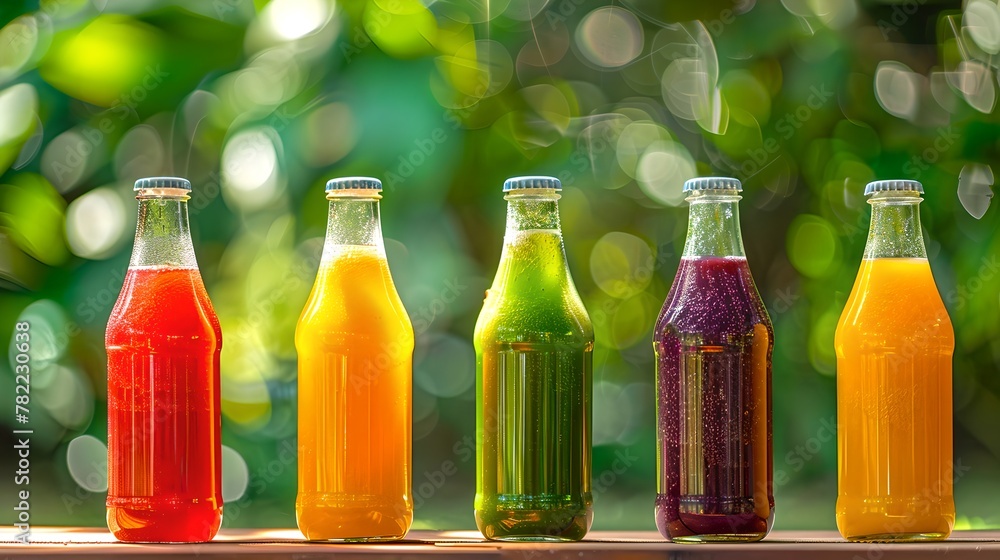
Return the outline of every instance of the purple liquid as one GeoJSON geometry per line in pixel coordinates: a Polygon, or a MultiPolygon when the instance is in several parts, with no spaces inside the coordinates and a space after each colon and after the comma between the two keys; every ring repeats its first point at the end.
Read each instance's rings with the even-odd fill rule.
{"type": "Polygon", "coordinates": [[[757,540],[767,535],[773,519],[771,413],[771,353],[773,346],[773,332],[769,317],[757,292],[744,257],[687,257],[683,259],[654,331],[654,347],[657,357],[658,464],[660,469],[655,513],[657,526],[662,536],[674,540],[757,540]]]}

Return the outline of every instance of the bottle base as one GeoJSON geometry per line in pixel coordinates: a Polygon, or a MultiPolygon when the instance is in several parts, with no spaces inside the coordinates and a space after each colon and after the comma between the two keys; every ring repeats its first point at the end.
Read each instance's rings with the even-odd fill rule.
{"type": "Polygon", "coordinates": [[[505,509],[500,508],[487,510],[476,508],[475,513],[477,527],[486,539],[495,541],[512,542],[575,542],[583,539],[589,530],[593,519],[592,510],[588,507],[581,508],[578,501],[569,507],[565,503],[542,509],[519,509],[515,508],[505,509]]]}
{"type": "Polygon", "coordinates": [[[737,543],[754,542],[762,540],[767,534],[767,532],[759,533],[743,533],[721,534],[708,534],[681,536],[667,537],[670,542],[682,544],[713,543],[737,543]]]}
{"type": "Polygon", "coordinates": [[[928,499],[913,494],[902,497],[879,496],[862,499],[842,496],[838,498],[836,518],[838,530],[844,539],[854,542],[912,542],[945,540],[950,535],[955,525],[954,503],[952,498],[928,499]]]}
{"type": "Polygon", "coordinates": [[[394,542],[402,540],[405,535],[386,535],[382,536],[348,537],[306,537],[306,541],[313,542],[344,543],[346,544],[353,543],[383,543],[394,542]]]}
{"type": "Polygon", "coordinates": [[[929,532],[927,533],[887,533],[866,535],[854,536],[845,536],[845,539],[850,542],[879,542],[883,543],[900,542],[912,542],[939,541],[947,539],[951,532],[929,532]]]}
{"type": "Polygon", "coordinates": [[[497,536],[494,532],[494,537],[486,536],[488,540],[501,542],[528,543],[553,543],[576,542],[581,540],[585,536],[585,532],[579,536],[564,536],[543,535],[545,534],[537,535],[528,534],[526,535],[507,535],[497,536]]]}
{"type": "Polygon", "coordinates": [[[107,524],[110,531],[117,540],[130,543],[202,543],[211,541],[219,530],[222,520],[222,509],[206,502],[199,504],[186,504],[179,506],[156,505],[152,504],[126,507],[108,505],[107,510],[107,524]]]}
{"type": "Polygon", "coordinates": [[[297,496],[296,517],[298,527],[306,540],[313,541],[365,543],[388,542],[401,540],[407,533],[412,521],[412,507],[408,502],[388,500],[375,496],[341,495],[316,493],[297,496]]]}
{"type": "Polygon", "coordinates": [[[766,537],[772,527],[774,515],[773,500],[756,500],[750,497],[730,498],[726,501],[727,508],[720,511],[720,499],[716,497],[686,497],[682,499],[674,498],[664,494],[659,494],[656,499],[655,512],[655,521],[660,534],[669,541],[677,543],[706,543],[751,542],[759,541],[766,537]]]}

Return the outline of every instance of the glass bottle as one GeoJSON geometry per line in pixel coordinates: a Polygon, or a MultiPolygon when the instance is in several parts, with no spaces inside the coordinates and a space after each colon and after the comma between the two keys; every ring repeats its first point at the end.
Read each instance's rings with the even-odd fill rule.
{"type": "Polygon", "coordinates": [[[506,180],[503,189],[508,204],[506,233],[498,271],[488,292],[474,332],[477,363],[477,490],[474,515],[479,529],[488,540],[569,541],[582,539],[592,523],[591,464],[593,327],[569,273],[557,211],[561,183],[553,177],[520,177],[506,180]]]}
{"type": "Polygon", "coordinates": [[[687,237],[679,268],[655,327],[653,343],[656,358],[658,434],[657,438],[658,488],[655,511],[656,524],[663,537],[677,542],[752,541],[762,539],[771,528],[774,506],[772,491],[771,367],[773,332],[771,322],[753,281],[744,252],[739,220],[738,202],[742,188],[738,179],[712,177],[691,179],[682,187],[689,203],[689,221],[687,237]]]}
{"type": "Polygon", "coordinates": [[[105,339],[108,363],[108,476],[107,525],[117,539],[130,542],[202,542],[214,538],[222,517],[220,373],[221,330],[198,269],[189,229],[187,206],[191,185],[185,178],[142,178],[134,184],[139,206],[135,243],[122,290],[108,321],[105,339]]]}
{"type": "Polygon", "coordinates": [[[947,538],[954,525],[952,442],[952,358],[954,347],[953,328],[933,278],[922,237],[919,210],[923,188],[919,182],[904,180],[870,182],[864,190],[873,213],[862,265],[836,330],[838,429],[838,479],[837,524],[841,534],[849,540],[935,540],[947,538]]]}
{"type": "Polygon", "coordinates": [[[316,281],[296,327],[295,343],[298,354],[298,489],[296,508],[298,527],[308,540],[382,541],[401,539],[411,526],[413,508],[411,492],[411,413],[413,328],[392,281],[386,258],[379,215],[382,183],[374,178],[352,177],[329,180],[326,186],[329,211],[326,239],[316,281]]]}

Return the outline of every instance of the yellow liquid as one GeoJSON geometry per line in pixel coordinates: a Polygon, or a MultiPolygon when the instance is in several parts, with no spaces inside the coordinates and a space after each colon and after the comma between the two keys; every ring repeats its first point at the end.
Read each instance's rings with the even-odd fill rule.
{"type": "Polygon", "coordinates": [[[414,338],[411,323],[395,290],[384,255],[372,246],[340,246],[332,259],[321,265],[315,285],[299,321],[295,338],[298,355],[298,489],[296,512],[299,529],[308,540],[349,540],[370,541],[402,539],[412,522],[411,479],[411,391],[414,338]]]}
{"type": "Polygon", "coordinates": [[[952,357],[954,346],[953,328],[925,259],[889,258],[865,259],[836,331],[839,472],[838,477],[837,525],[847,540],[930,540],[947,538],[954,525],[952,442],[952,357]]]}

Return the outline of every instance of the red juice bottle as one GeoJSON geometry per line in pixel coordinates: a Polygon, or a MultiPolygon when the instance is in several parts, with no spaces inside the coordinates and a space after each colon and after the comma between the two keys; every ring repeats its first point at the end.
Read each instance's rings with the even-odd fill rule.
{"type": "Polygon", "coordinates": [[[118,540],[130,542],[202,542],[211,540],[220,528],[222,513],[221,476],[220,356],[222,341],[220,325],[208,297],[197,266],[189,231],[187,204],[191,187],[187,180],[178,178],[147,178],[135,182],[139,211],[135,243],[122,290],[111,314],[106,331],[108,366],[108,477],[107,526],[118,540]]]}
{"type": "Polygon", "coordinates": [[[664,537],[676,542],[751,541],[762,539],[769,532],[773,519],[771,409],[771,356],[773,345],[773,328],[746,263],[739,225],[738,203],[742,189],[739,180],[726,178],[698,178],[685,182],[684,191],[689,193],[689,231],[679,268],[654,330],[654,349],[656,354],[658,434],[657,438],[658,488],[655,511],[657,527],[664,537]]]}

